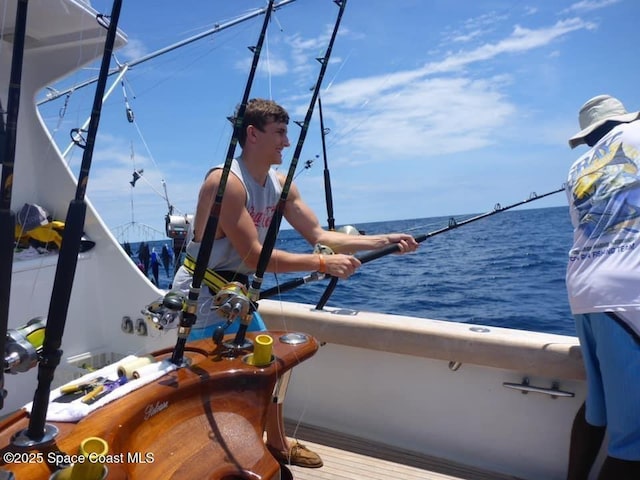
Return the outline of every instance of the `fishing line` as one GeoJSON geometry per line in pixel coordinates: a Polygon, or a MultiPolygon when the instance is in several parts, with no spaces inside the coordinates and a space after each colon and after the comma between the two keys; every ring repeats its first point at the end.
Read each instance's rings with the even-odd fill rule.
{"type": "Polygon", "coordinates": [[[117,32],[117,26],[121,10],[122,0],[114,0],[109,22],[105,21],[102,15],[97,16],[98,23],[107,29],[99,77],[96,88],[87,138],[77,182],[75,197],[70,203],[65,223],[64,233],[58,258],[45,330],[45,334],[41,357],[38,368],[38,383],[34,398],[28,429],[21,440],[16,438],[17,443],[49,442],[57,433],[57,428],[52,425],[45,425],[49,401],[49,394],[55,371],[60,361],[62,353],[60,349],[66,321],[82,238],[86,214],[87,204],[85,196],[102,106],[102,100],[105,90],[108,71],[117,32]]]}
{"type": "MultiPolygon", "coordinates": [[[[315,160],[315,159],[310,159],[305,161],[303,169],[298,172],[294,177],[294,180],[300,176],[303,172],[311,168],[315,160]]],[[[317,155],[316,155],[316,160],[319,156],[317,155]]]]}
{"type": "Polygon", "coordinates": [[[325,93],[328,92],[331,87],[351,56],[353,49],[352,49],[345,58],[344,61],[340,62],[340,65],[338,69],[331,80],[330,81],[325,89],[324,88],[325,93]]]}
{"type": "MultiPolygon", "coordinates": [[[[203,38],[212,36],[212,35],[244,22],[263,13],[265,8],[253,9],[246,14],[224,23],[216,22],[212,28],[164,48],[153,52],[130,62],[121,63],[116,61],[118,67],[109,71],[108,76],[112,75],[119,72],[123,69],[128,69],[164,54],[195,42],[203,38]]],[[[81,83],[77,82],[72,87],[65,90],[57,90],[51,87],[47,87],[49,91],[45,98],[35,103],[39,106],[45,103],[55,100],[61,96],[65,96],[65,102],[64,106],[60,108],[58,114],[57,125],[52,130],[54,135],[58,132],[61,125],[66,114],[71,94],[80,89],[95,82],[97,78],[93,78],[81,83]]],[[[237,37],[244,30],[240,30],[225,41],[216,43],[212,48],[210,48],[187,64],[187,68],[191,65],[195,64],[202,58],[237,37]]],[[[297,0],[284,0],[273,4],[272,9],[274,12],[296,1],[297,0]]],[[[173,77],[168,77],[163,80],[157,82],[153,85],[142,92],[144,94],[173,77]]],[[[68,157],[67,163],[71,163],[72,157],[68,157]]],[[[149,152],[149,149],[145,141],[145,147],[149,152]]],[[[164,200],[168,200],[160,194],[156,191],[164,200]]],[[[177,58],[184,59],[184,54],[177,58]]],[[[184,72],[184,67],[179,70],[184,72]]]]}
{"type": "MultiPolygon", "coordinates": [[[[62,96],[66,97],[62,106],[58,109],[56,125],[51,129],[51,137],[55,138],[63,124],[65,118],[69,110],[71,104],[72,95],[76,92],[76,88],[73,86],[61,92],[52,87],[45,87],[47,93],[43,101],[36,102],[37,108],[46,101],[51,101],[62,96]]],[[[78,49],[76,64],[72,74],[67,79],[79,79],[82,72],[89,68],[82,68],[82,49],[78,49]]],[[[75,111],[75,125],[79,124],[81,112],[79,107],[85,104],[79,100],[78,107],[75,111]]],[[[94,45],[94,58],[99,57],[100,49],[99,42],[94,45]]],[[[80,35],[78,41],[83,44],[84,38],[85,28],[79,28],[80,35]]],[[[71,156],[67,161],[68,166],[71,162],[71,156]]],[[[97,81],[98,77],[94,77],[93,83],[97,81]]],[[[51,144],[46,148],[51,149],[51,144]]],[[[117,73],[118,69],[113,72],[117,73]]],[[[77,96],[72,97],[77,99],[77,96]]],[[[38,111],[42,114],[42,111],[38,111]]]]}
{"type": "Polygon", "coordinates": [[[270,56],[269,37],[267,34],[266,44],[267,42],[266,55],[266,63],[268,83],[269,99],[273,100],[272,77],[272,73],[270,56]]]}
{"type": "MultiPolygon", "coordinates": [[[[338,133],[334,136],[334,140],[329,143],[328,148],[332,147],[344,138],[348,137],[355,131],[361,128],[361,127],[369,118],[368,116],[364,116],[360,122],[355,123],[348,129],[343,133],[338,133]]],[[[371,97],[370,97],[361,102],[359,110],[364,111],[365,107],[369,106],[371,102],[371,97]]],[[[391,73],[386,76],[381,86],[382,87],[386,84],[391,77],[391,73]]]]}
{"type": "MultiPolygon", "coordinates": [[[[283,185],[281,195],[272,217],[258,261],[256,271],[252,279],[248,293],[250,300],[255,304],[259,298],[262,282],[274,248],[286,204],[287,199],[299,159],[322,83],[346,5],[347,0],[334,0],[339,9],[332,34],[324,57],[316,59],[321,63],[320,69],[305,118],[301,125],[301,129],[297,144],[293,155],[287,176],[283,185]]],[[[234,341],[235,346],[244,344],[244,339],[249,322],[243,321],[240,326],[234,341]]]]}
{"type": "MultiPolygon", "coordinates": [[[[127,63],[130,68],[150,60],[163,54],[197,41],[203,38],[214,34],[250,19],[258,16],[266,12],[267,7],[261,9],[257,9],[243,16],[237,18],[224,24],[214,24],[214,28],[198,34],[173,44],[127,63]]],[[[60,91],[36,103],[38,105],[52,101],[59,97],[68,93],[85,87],[97,81],[97,76],[75,85],[71,88],[60,91]]],[[[272,11],[276,11],[281,8],[296,1],[297,0],[282,0],[276,4],[271,2],[270,3],[272,11]]],[[[107,73],[110,76],[118,72],[118,68],[107,73]]]]}
{"type": "MultiPolygon", "coordinates": [[[[155,168],[159,171],[161,170],[156,161],[140,129],[137,121],[134,121],[133,124],[147,153],[153,164],[155,168]]],[[[156,189],[146,177],[142,177],[145,183],[161,198],[165,201],[169,200],[157,189],[156,189]]],[[[164,177],[160,180],[164,183],[164,177]]]]}
{"type": "MultiPolygon", "coordinates": [[[[451,217],[446,227],[421,235],[414,236],[414,239],[419,243],[423,242],[427,239],[445,232],[513,208],[561,192],[565,190],[565,184],[561,188],[539,195],[534,192],[525,200],[503,207],[499,203],[495,205],[493,210],[461,221],[458,221],[451,217]]],[[[260,296],[260,299],[269,298],[294,289],[302,285],[326,278],[326,276],[314,272],[304,276],[291,280],[272,288],[263,291],[260,296]]],[[[399,251],[399,247],[396,243],[387,247],[380,249],[356,254],[355,256],[363,264],[376,259],[399,251]]],[[[330,277],[331,281],[317,305],[315,308],[321,310],[328,300],[333,291],[337,282],[337,277],[330,277]],[[334,284],[329,291],[332,282],[334,284]]],[[[413,228],[409,230],[414,230],[418,228],[413,228]]]]}
{"type": "Polygon", "coordinates": [[[182,364],[185,345],[192,326],[195,322],[201,285],[205,275],[210,255],[212,251],[220,217],[222,203],[227,181],[232,165],[240,131],[243,125],[245,112],[266,34],[274,4],[274,0],[270,0],[265,10],[265,17],[256,46],[249,49],[253,52],[253,58],[242,99],[235,116],[233,131],[215,198],[202,236],[200,246],[196,260],[192,281],[187,298],[184,303],[177,341],[171,357],[171,362],[177,365],[182,364]]]}
{"type": "MultiPolygon", "coordinates": [[[[130,193],[131,211],[131,223],[134,224],[133,212],[134,214],[134,199],[133,190],[138,180],[142,180],[156,195],[169,205],[169,209],[172,209],[167,192],[165,179],[161,177],[162,191],[155,187],[148,177],[143,174],[144,169],[138,169],[136,165],[133,142],[131,140],[131,153],[130,157],[133,165],[133,180],[129,182],[131,185],[130,193]]],[[[127,121],[133,125],[144,148],[153,165],[158,172],[162,172],[143,134],[133,109],[131,106],[125,85],[125,81],[130,84],[128,78],[123,76],[120,82],[122,90],[124,104],[127,121]]],[[[133,99],[137,99],[137,95],[134,95],[133,99]]]]}
{"type": "MultiPolygon", "coordinates": [[[[160,171],[160,169],[142,133],[138,123],[133,115],[133,111],[129,105],[126,91],[123,82],[122,85],[123,93],[127,114],[127,118],[130,123],[133,123],[146,150],[155,167],[160,171]]],[[[204,57],[225,44],[232,42],[235,38],[239,37],[242,31],[246,31],[249,27],[245,27],[245,29],[240,31],[234,32],[234,36],[227,38],[225,41],[219,42],[212,48],[208,49],[202,54],[196,57],[184,67],[178,69],[181,71],[200,61],[204,57]]],[[[267,31],[265,38],[267,46],[266,50],[267,58],[267,69],[269,81],[269,89],[271,97],[272,85],[272,76],[271,65],[269,57],[269,35],[267,31]]],[[[162,193],[152,185],[148,178],[144,176],[143,180],[156,194],[166,202],[170,203],[168,197],[162,193]]],[[[147,88],[141,93],[144,94],[152,90],[174,77],[169,76],[147,88]]],[[[277,11],[278,5],[274,5],[273,12],[277,11]]],[[[278,21],[281,31],[282,27],[278,21]]],[[[129,78],[126,82],[130,84],[129,78]]],[[[272,15],[272,19],[276,17],[272,15]]],[[[166,180],[162,179],[163,183],[166,180]]]]}
{"type": "MultiPolygon", "coordinates": [[[[336,133],[333,140],[328,143],[327,148],[331,148],[342,140],[342,139],[347,137],[360,128],[370,117],[364,116],[360,122],[355,123],[343,133],[336,133]]],[[[340,73],[346,64],[346,62],[351,56],[354,50],[353,48],[349,53],[344,62],[342,62],[340,67],[333,80],[329,84],[325,90],[327,92],[335,81],[335,77],[340,73]]],[[[376,98],[370,96],[363,101],[360,105],[359,110],[363,111],[366,107],[370,106],[373,98],[373,102],[375,102],[376,98]]],[[[396,72],[391,72],[386,74],[378,90],[383,90],[385,86],[396,72]]],[[[378,95],[377,99],[381,99],[381,95],[378,95]]]]}
{"type": "MultiPolygon", "coordinates": [[[[324,166],[324,182],[325,196],[328,219],[328,230],[335,230],[335,221],[333,207],[333,197],[332,193],[330,175],[326,150],[325,136],[331,131],[324,126],[323,113],[321,101],[321,96],[319,93],[318,98],[318,105],[323,156],[324,166]]],[[[302,277],[301,283],[294,282],[297,286],[306,283],[324,278],[324,274],[317,272],[312,273],[312,274],[302,277]]],[[[296,178],[304,171],[311,168],[314,160],[312,159],[306,161],[303,169],[293,178],[296,178]]],[[[279,293],[283,292],[278,288],[279,282],[276,275],[276,286],[268,291],[274,290],[279,293]]],[[[329,85],[325,89],[325,93],[330,87],[338,74],[335,74],[329,85]]],[[[340,71],[344,65],[343,61],[339,70],[340,71]]],[[[320,156],[316,154],[316,159],[320,156]]]]}
{"type": "MultiPolygon", "coordinates": [[[[326,138],[331,129],[325,127],[320,93],[318,96],[318,106],[320,126],[322,150],[324,167],[323,173],[324,179],[325,202],[327,213],[327,224],[329,230],[335,230],[335,222],[333,204],[333,198],[331,184],[330,174],[328,166],[326,138]]],[[[339,74],[350,55],[350,53],[343,63],[341,62],[340,67],[327,86],[324,91],[327,92],[339,74]]],[[[306,160],[304,168],[293,178],[297,178],[303,171],[311,168],[314,160],[306,160]]],[[[316,154],[316,158],[320,157],[316,154]]]]}
{"type": "MultiPolygon", "coordinates": [[[[134,221],[134,206],[133,189],[135,185],[135,180],[131,182],[132,184],[130,191],[130,195],[131,217],[131,222],[133,225],[134,221]]],[[[134,172],[138,172],[138,170],[136,170],[135,163],[135,158],[134,153],[133,142],[131,142],[131,150],[130,157],[132,161],[134,168],[134,172]]]]}
{"type": "MultiPolygon", "coordinates": [[[[565,184],[561,188],[541,195],[532,194],[525,200],[503,207],[499,204],[495,205],[492,211],[459,222],[451,218],[448,226],[430,233],[414,236],[415,241],[419,243],[424,242],[425,240],[434,236],[459,227],[510,209],[520,205],[544,198],[553,194],[565,191],[565,184]]],[[[399,252],[400,248],[398,244],[394,244],[380,249],[354,255],[362,264],[380,258],[389,254],[399,252]]],[[[330,282],[315,308],[320,311],[326,304],[335,289],[338,281],[338,277],[331,277],[330,282]]]]}

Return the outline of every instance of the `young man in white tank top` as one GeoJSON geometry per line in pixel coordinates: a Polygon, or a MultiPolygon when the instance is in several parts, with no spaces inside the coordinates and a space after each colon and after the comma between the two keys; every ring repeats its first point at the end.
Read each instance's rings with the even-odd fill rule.
{"type": "MultiPolygon", "coordinates": [[[[242,149],[242,155],[235,160],[226,185],[213,250],[209,260],[208,268],[244,278],[255,272],[266,234],[286,177],[272,168],[282,164],[282,151],[289,146],[288,131],[289,116],[284,108],[270,100],[252,99],[247,104],[238,141],[242,149]]],[[[296,186],[292,184],[289,191],[283,217],[313,246],[317,244],[329,246],[335,253],[330,255],[311,253],[293,253],[274,248],[267,269],[270,273],[317,271],[343,279],[350,277],[361,264],[352,254],[357,251],[377,249],[396,243],[400,253],[415,251],[418,245],[412,235],[400,233],[381,235],[352,235],[323,229],[316,216],[303,200],[296,186]]],[[[268,448],[280,462],[307,467],[320,467],[323,463],[319,456],[301,444],[290,445],[285,437],[282,419],[282,398],[278,399],[268,417],[266,427],[268,448]]],[[[204,230],[212,209],[222,174],[222,168],[215,168],[209,171],[201,187],[194,222],[194,237],[187,248],[188,258],[196,258],[204,230]]],[[[212,292],[201,289],[198,318],[191,338],[210,338],[213,328],[222,321],[211,309],[212,292]]],[[[188,293],[193,271],[185,262],[174,278],[173,289],[188,293]]],[[[249,330],[257,330],[266,328],[256,315],[249,330]]]]}

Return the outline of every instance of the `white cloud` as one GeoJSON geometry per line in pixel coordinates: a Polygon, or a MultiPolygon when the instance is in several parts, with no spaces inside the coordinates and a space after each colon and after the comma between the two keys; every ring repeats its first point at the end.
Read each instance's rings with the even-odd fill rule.
{"type": "Polygon", "coordinates": [[[149,52],[143,42],[137,39],[129,39],[127,45],[117,52],[117,56],[122,57],[123,60],[122,63],[133,61],[141,58],[149,52]]]}
{"type": "Polygon", "coordinates": [[[332,115],[337,125],[336,131],[341,132],[340,140],[352,149],[352,158],[362,157],[364,151],[368,152],[364,161],[381,161],[398,154],[425,159],[431,156],[434,160],[440,155],[482,148],[492,143],[492,132],[500,128],[516,110],[498,90],[506,79],[497,77],[484,80],[474,80],[460,77],[451,79],[427,79],[412,83],[398,90],[394,94],[384,95],[365,109],[356,109],[341,115],[332,115]]]}
{"type": "Polygon", "coordinates": [[[564,11],[569,12],[573,11],[575,12],[586,11],[590,11],[599,9],[607,7],[614,4],[619,3],[620,0],[583,0],[573,4],[564,11]]]}
{"type": "Polygon", "coordinates": [[[471,64],[482,61],[486,61],[506,53],[519,53],[551,44],[555,40],[571,32],[578,30],[595,28],[595,24],[577,18],[560,21],[548,28],[530,29],[515,25],[512,35],[495,43],[487,43],[471,50],[451,54],[441,61],[431,62],[419,69],[392,73],[385,76],[362,78],[357,78],[334,84],[329,101],[335,104],[340,104],[344,107],[355,107],[361,105],[369,100],[385,93],[410,84],[430,75],[456,72],[471,64]]]}
{"type": "MultiPolygon", "coordinates": [[[[552,26],[535,29],[516,26],[508,37],[493,43],[486,43],[476,48],[451,54],[441,61],[431,62],[418,69],[395,72],[385,75],[356,78],[334,84],[323,99],[340,135],[331,139],[332,144],[344,144],[351,154],[342,156],[352,163],[383,161],[390,156],[422,158],[481,149],[496,142],[496,136],[516,113],[516,107],[503,92],[512,81],[509,75],[494,74],[485,78],[473,78],[462,73],[471,64],[490,61],[500,55],[521,53],[552,44],[566,34],[578,30],[595,28],[593,23],[574,18],[557,22],[552,26]]],[[[559,54],[555,49],[550,55],[559,54]]]]}

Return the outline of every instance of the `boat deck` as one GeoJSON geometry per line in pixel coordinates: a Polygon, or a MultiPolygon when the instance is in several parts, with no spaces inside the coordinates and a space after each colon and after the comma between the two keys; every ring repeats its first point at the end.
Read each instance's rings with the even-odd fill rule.
{"type": "Polygon", "coordinates": [[[290,438],[294,437],[322,457],[324,464],[322,468],[312,469],[293,466],[289,467],[295,480],[386,480],[390,479],[419,480],[519,480],[516,477],[478,469],[409,451],[394,449],[357,438],[309,426],[297,425],[287,422],[285,425],[287,433],[290,438]]]}

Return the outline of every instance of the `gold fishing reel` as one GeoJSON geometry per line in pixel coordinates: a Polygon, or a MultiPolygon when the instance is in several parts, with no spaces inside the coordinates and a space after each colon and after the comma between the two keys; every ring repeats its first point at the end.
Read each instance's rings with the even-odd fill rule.
{"type": "Polygon", "coordinates": [[[224,318],[230,323],[234,321],[237,317],[244,318],[253,313],[253,304],[249,298],[247,289],[241,282],[231,282],[218,291],[213,300],[213,304],[218,314],[224,318]]]}

